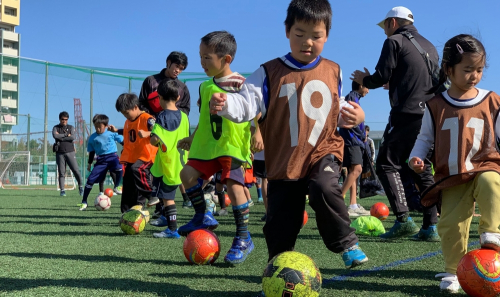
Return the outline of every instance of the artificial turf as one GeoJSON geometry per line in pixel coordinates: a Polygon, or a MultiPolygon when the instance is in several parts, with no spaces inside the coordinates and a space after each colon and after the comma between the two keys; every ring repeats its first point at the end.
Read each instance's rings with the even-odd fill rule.
{"type": "MultiPolygon", "coordinates": [[[[118,225],[120,196],[113,196],[111,210],[98,212],[92,205],[85,211],[79,211],[77,205],[81,198],[76,191],[67,191],[67,197],[60,197],[58,192],[45,190],[0,190],[0,295],[31,296],[225,296],[256,296],[261,289],[261,278],[268,256],[260,219],[264,212],[264,205],[256,203],[251,209],[249,228],[256,248],[244,263],[234,267],[225,264],[222,259],[231,245],[234,232],[234,220],[232,216],[218,217],[220,225],[215,231],[221,242],[221,257],[211,266],[198,266],[189,264],[182,253],[183,239],[155,239],[151,233],[163,230],[149,225],[141,234],[133,236],[123,234],[118,225]]],[[[319,267],[324,281],[320,296],[440,296],[439,281],[434,279],[434,275],[444,271],[444,266],[439,243],[415,242],[405,238],[385,243],[374,237],[360,237],[360,245],[370,259],[365,265],[351,270],[346,270],[340,256],[329,252],[325,247],[317,230],[314,213],[308,205],[309,221],[298,236],[296,250],[311,257],[319,267]]],[[[178,222],[181,226],[191,218],[193,210],[181,208],[182,200],[178,194],[178,222]]],[[[386,198],[378,196],[358,201],[366,208],[379,201],[387,203],[386,198]]],[[[477,227],[478,220],[474,217],[470,242],[478,241],[477,227]]],[[[417,224],[421,224],[422,216],[418,213],[411,213],[417,224]]],[[[392,226],[394,218],[390,217],[384,224],[387,230],[392,226]]],[[[90,197],[94,197],[98,192],[94,189],[90,197]]]]}

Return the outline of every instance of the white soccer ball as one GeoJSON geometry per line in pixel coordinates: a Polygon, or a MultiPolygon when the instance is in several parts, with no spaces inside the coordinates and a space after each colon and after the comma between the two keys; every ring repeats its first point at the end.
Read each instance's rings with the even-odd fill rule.
{"type": "Polygon", "coordinates": [[[110,208],[111,204],[111,199],[107,196],[103,194],[99,194],[95,199],[94,204],[96,209],[100,211],[108,210],[110,208]]]}

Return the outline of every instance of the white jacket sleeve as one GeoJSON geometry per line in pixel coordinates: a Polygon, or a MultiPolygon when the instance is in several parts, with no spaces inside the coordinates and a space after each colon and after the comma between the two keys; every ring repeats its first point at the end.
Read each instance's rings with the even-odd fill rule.
{"type": "Polygon", "coordinates": [[[429,113],[428,108],[426,108],[422,121],[421,129],[414,146],[410,154],[410,158],[417,157],[423,160],[425,159],[429,151],[434,143],[434,128],[433,123],[430,112],[429,113]]]}
{"type": "Polygon", "coordinates": [[[227,100],[222,110],[218,112],[218,116],[222,116],[231,121],[239,123],[251,121],[254,118],[262,111],[262,117],[264,117],[266,110],[263,98],[263,86],[266,76],[264,68],[260,67],[246,79],[239,93],[227,93],[227,100]]]}

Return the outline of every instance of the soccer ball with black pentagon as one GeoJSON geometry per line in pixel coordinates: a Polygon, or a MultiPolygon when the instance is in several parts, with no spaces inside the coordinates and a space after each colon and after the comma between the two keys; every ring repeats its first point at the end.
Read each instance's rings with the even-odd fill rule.
{"type": "Polygon", "coordinates": [[[268,264],[264,271],[262,284],[264,293],[266,297],[315,297],[319,295],[321,289],[322,279],[320,272],[313,260],[309,257],[301,253],[292,251],[282,253],[274,257],[268,264]]]}
{"type": "Polygon", "coordinates": [[[209,264],[213,264],[219,256],[220,252],[220,243],[218,238],[213,232],[203,229],[199,229],[201,230],[196,230],[188,234],[184,242],[183,247],[184,254],[187,260],[191,263],[201,265],[209,264]]]}
{"type": "Polygon", "coordinates": [[[458,264],[457,271],[457,276],[461,287],[469,296],[480,297],[500,296],[500,254],[494,250],[486,249],[478,249],[469,252],[465,255],[462,258],[458,264]]]}

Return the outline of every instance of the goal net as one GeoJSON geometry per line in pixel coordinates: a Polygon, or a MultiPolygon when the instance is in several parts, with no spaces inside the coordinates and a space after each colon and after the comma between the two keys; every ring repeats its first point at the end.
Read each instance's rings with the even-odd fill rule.
{"type": "Polygon", "coordinates": [[[24,186],[29,186],[30,172],[30,151],[17,151],[15,152],[0,152],[0,182],[1,188],[7,189],[8,188],[14,188],[24,186]]]}

